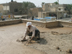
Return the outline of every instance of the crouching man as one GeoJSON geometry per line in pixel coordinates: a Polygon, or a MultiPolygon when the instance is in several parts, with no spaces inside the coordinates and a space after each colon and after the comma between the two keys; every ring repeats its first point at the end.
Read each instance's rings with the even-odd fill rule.
{"type": "Polygon", "coordinates": [[[28,41],[31,42],[31,40],[38,39],[36,40],[40,40],[40,31],[34,26],[33,26],[31,22],[27,22],[26,25],[26,27],[24,37],[22,41],[26,40],[26,35],[31,36],[30,40],[28,41]]]}

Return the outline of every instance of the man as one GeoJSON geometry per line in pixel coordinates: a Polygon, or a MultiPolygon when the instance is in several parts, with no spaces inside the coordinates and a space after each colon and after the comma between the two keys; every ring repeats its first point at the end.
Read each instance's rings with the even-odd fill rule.
{"type": "Polygon", "coordinates": [[[34,20],[34,16],[32,16],[32,20],[34,20]]]}
{"type": "Polygon", "coordinates": [[[31,38],[29,41],[33,40],[34,38],[36,39],[37,38],[37,40],[40,40],[40,31],[36,27],[32,25],[32,23],[31,22],[27,22],[27,24],[26,24],[26,30],[25,31],[24,37],[22,41],[26,40],[26,35],[31,36],[31,38]],[[38,37],[38,38],[37,37],[38,37]]]}

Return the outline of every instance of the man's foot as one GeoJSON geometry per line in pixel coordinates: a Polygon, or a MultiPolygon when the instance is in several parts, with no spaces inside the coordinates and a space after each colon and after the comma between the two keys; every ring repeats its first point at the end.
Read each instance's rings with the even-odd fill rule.
{"type": "Polygon", "coordinates": [[[37,38],[37,40],[40,40],[40,38],[37,38]]]}
{"type": "Polygon", "coordinates": [[[21,42],[28,41],[26,40],[21,40],[21,42]]]}
{"type": "Polygon", "coordinates": [[[40,40],[37,40],[37,43],[40,43],[40,40]]]}
{"type": "Polygon", "coordinates": [[[40,38],[37,38],[37,43],[40,43],[40,38]]]}

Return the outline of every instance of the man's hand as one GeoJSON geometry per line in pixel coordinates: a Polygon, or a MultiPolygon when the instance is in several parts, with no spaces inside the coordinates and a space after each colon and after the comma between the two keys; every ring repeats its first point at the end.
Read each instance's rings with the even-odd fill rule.
{"type": "Polygon", "coordinates": [[[31,37],[32,38],[28,40],[28,43],[31,43],[31,41],[34,37],[35,36],[31,37]]]}
{"type": "Polygon", "coordinates": [[[33,35],[31,38],[31,41],[34,37],[33,35]]]}
{"type": "Polygon", "coordinates": [[[28,43],[31,43],[31,39],[30,40],[29,38],[28,43]]]}
{"type": "Polygon", "coordinates": [[[21,40],[22,42],[27,41],[25,37],[21,40]]]}
{"type": "Polygon", "coordinates": [[[23,39],[24,40],[26,40],[25,36],[23,39]]]}

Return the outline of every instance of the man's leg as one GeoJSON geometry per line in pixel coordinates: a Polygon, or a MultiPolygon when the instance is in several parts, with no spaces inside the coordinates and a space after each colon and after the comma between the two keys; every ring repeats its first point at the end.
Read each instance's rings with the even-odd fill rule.
{"type": "Polygon", "coordinates": [[[28,35],[28,36],[32,36],[32,32],[31,31],[28,35]]]}
{"type": "Polygon", "coordinates": [[[35,37],[37,37],[37,40],[40,40],[40,31],[39,30],[35,30],[35,37]]]}
{"type": "Polygon", "coordinates": [[[40,40],[40,32],[38,32],[38,36],[37,34],[38,37],[37,40],[40,40]]]}

